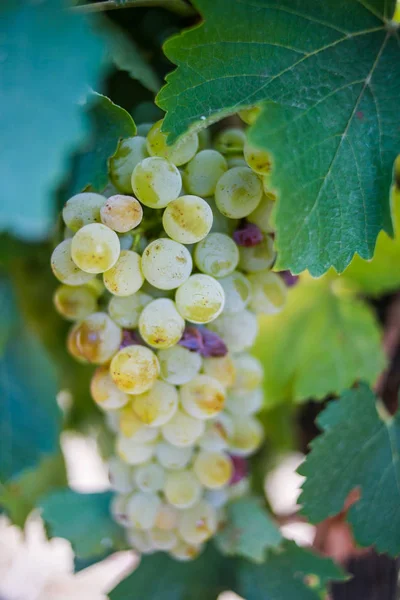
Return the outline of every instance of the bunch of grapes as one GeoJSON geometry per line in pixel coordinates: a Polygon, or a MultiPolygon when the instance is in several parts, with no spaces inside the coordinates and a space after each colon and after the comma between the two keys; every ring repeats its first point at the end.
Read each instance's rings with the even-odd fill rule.
{"type": "Polygon", "coordinates": [[[62,214],[66,228],[64,239],[54,250],[51,260],[52,270],[62,284],[55,292],[54,303],[61,315],[74,322],[67,340],[69,352],[79,361],[98,365],[91,382],[92,399],[106,412],[106,421],[115,434],[115,455],[109,462],[110,480],[116,493],[112,507],[113,516],[126,530],[127,541],[142,554],[163,550],[182,561],[194,558],[223,521],[227,502],[248,492],[247,459],[262,443],[263,429],[255,414],[262,408],[262,365],[249,352],[257,336],[257,313],[278,313],[286,299],[286,287],[282,278],[270,270],[275,260],[271,219],[274,195],[269,189],[270,155],[248,145],[243,128],[222,129],[211,142],[210,132],[191,133],[168,146],[160,123],[141,127],[139,135],[122,141],[110,162],[111,195],[81,193],[68,200],[62,214]]]}

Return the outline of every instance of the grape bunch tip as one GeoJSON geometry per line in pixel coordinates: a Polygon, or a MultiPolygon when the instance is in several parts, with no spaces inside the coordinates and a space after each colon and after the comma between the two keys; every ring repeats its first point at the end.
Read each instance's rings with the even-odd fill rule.
{"type": "MultiPolygon", "coordinates": [[[[72,323],[66,346],[77,361],[98,365],[91,382],[91,394],[95,403],[105,412],[106,423],[115,436],[115,453],[109,461],[110,483],[115,492],[111,508],[114,519],[125,529],[127,542],[141,554],[164,551],[181,562],[194,559],[223,522],[228,502],[249,492],[247,457],[258,451],[263,439],[263,428],[256,415],[263,403],[261,363],[250,353],[258,332],[257,314],[275,314],[284,307],[287,291],[284,279],[270,270],[275,260],[271,215],[275,197],[269,186],[269,175],[273,165],[269,153],[249,146],[243,128],[225,128],[212,138],[209,131],[187,134],[168,146],[159,121],[150,128],[146,137],[138,135],[121,141],[108,165],[112,194],[80,193],[67,200],[62,215],[65,226],[64,240],[55,248],[51,258],[52,271],[60,283],[54,294],[55,309],[72,323]]],[[[250,122],[255,109],[243,112],[243,121],[250,122]]]]}

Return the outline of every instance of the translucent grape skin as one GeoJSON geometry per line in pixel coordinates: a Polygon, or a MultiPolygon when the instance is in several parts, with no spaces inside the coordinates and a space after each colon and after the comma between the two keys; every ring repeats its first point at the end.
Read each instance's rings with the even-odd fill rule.
{"type": "Polygon", "coordinates": [[[276,256],[273,245],[273,239],[269,236],[265,236],[263,241],[259,244],[251,247],[240,247],[239,254],[240,252],[239,267],[243,270],[250,273],[262,271],[270,268],[274,262],[276,256]]]}
{"type": "Polygon", "coordinates": [[[231,478],[233,471],[233,467],[232,462],[228,455],[222,452],[211,452],[203,450],[198,454],[194,463],[194,471],[201,484],[208,489],[218,489],[227,485],[231,478]]]}
{"type": "Polygon", "coordinates": [[[159,465],[155,463],[149,463],[147,464],[141,465],[134,470],[134,476],[133,478],[140,491],[145,492],[157,492],[163,489],[166,475],[164,469],[159,465]]]}
{"type": "Polygon", "coordinates": [[[181,175],[176,166],[163,158],[157,157],[149,157],[137,164],[133,171],[131,180],[133,191],[142,204],[151,208],[156,209],[163,208],[167,206],[169,202],[178,198],[182,185],[182,180],[181,175]]]}
{"type": "Polygon", "coordinates": [[[71,252],[72,239],[67,239],[58,244],[54,250],[51,257],[51,266],[53,273],[58,280],[66,285],[75,286],[82,285],[90,281],[95,276],[92,274],[84,271],[79,268],[72,259],[71,252]]]}
{"type": "Polygon", "coordinates": [[[162,427],[162,434],[166,441],[175,446],[182,447],[192,446],[204,432],[205,428],[204,421],[192,417],[179,410],[177,410],[175,414],[169,422],[162,427]]]}
{"type": "Polygon", "coordinates": [[[234,155],[239,154],[243,152],[244,145],[246,141],[246,137],[245,133],[242,129],[236,128],[229,128],[223,130],[219,132],[214,141],[214,145],[216,149],[221,153],[225,155],[234,155]]]}
{"type": "Polygon", "coordinates": [[[110,360],[118,349],[122,338],[122,330],[110,318],[106,313],[98,312],[90,315],[78,324],[74,334],[76,346],[80,355],[86,360],[95,364],[103,364],[110,360]]]}
{"type": "Polygon", "coordinates": [[[159,298],[149,303],[143,310],[139,318],[139,330],[142,337],[146,343],[155,348],[168,348],[173,346],[181,339],[185,326],[185,322],[177,310],[175,304],[172,300],[165,298],[159,298]]]}
{"type": "Polygon", "coordinates": [[[111,375],[118,388],[127,393],[135,395],[143,393],[150,389],[154,384],[159,374],[159,364],[156,355],[148,348],[141,346],[132,345],[121,349],[113,358],[111,362],[110,369],[111,375]]]}
{"type": "Polygon", "coordinates": [[[135,252],[128,250],[121,251],[118,259],[111,269],[104,272],[103,277],[103,281],[106,288],[114,295],[123,297],[130,296],[140,289],[144,281],[144,276],[141,267],[141,256],[135,252]]]}
{"type": "Polygon", "coordinates": [[[255,173],[250,169],[246,167],[235,167],[228,170],[219,180],[216,187],[215,196],[215,202],[220,212],[225,216],[229,218],[244,218],[256,209],[261,200],[263,191],[261,182],[255,173]]]}
{"type": "Polygon", "coordinates": [[[147,530],[152,528],[154,526],[158,509],[161,503],[160,497],[153,493],[136,492],[128,499],[126,510],[129,518],[133,526],[139,529],[147,530]]]}
{"type": "Polygon", "coordinates": [[[100,223],[94,223],[85,226],[78,230],[72,239],[71,248],[71,253],[72,259],[79,268],[88,273],[102,273],[108,270],[117,262],[120,252],[120,243],[117,234],[111,229],[100,223]]]}
{"type": "Polygon", "coordinates": [[[160,377],[169,383],[176,385],[181,385],[190,381],[200,370],[202,363],[202,358],[198,353],[189,351],[189,350],[179,345],[177,345],[167,349],[158,351],[158,357],[160,365],[160,377]]]}
{"type": "Polygon", "coordinates": [[[180,509],[188,508],[192,506],[200,499],[202,488],[194,473],[188,470],[170,471],[166,478],[165,487],[164,489],[165,495],[170,504],[180,509]]]}
{"type": "Polygon", "coordinates": [[[225,388],[218,380],[207,375],[198,375],[186,384],[182,385],[180,390],[181,394],[181,403],[186,412],[193,417],[204,420],[214,417],[223,409],[226,397],[225,388]]]}
{"type": "Polygon", "coordinates": [[[254,344],[258,331],[257,318],[253,313],[246,309],[242,311],[232,314],[223,314],[216,320],[209,324],[209,328],[217,333],[223,340],[227,346],[230,352],[235,353],[242,352],[250,348],[254,344]]]}
{"type": "Polygon", "coordinates": [[[252,297],[252,287],[248,278],[239,271],[234,271],[229,275],[220,279],[219,282],[224,289],[225,297],[224,313],[228,314],[240,312],[246,308],[252,297]]]}
{"type": "MultiPolygon", "coordinates": [[[[157,428],[146,425],[139,417],[135,411],[132,401],[130,400],[118,413],[119,417],[118,430],[124,438],[129,438],[129,442],[133,444],[145,444],[150,443],[156,440],[159,432],[157,428]]],[[[131,399],[131,395],[127,397],[131,399]]]]}
{"type": "Polygon", "coordinates": [[[143,210],[139,202],[133,196],[119,195],[113,195],[107,199],[107,200],[100,210],[101,220],[104,225],[119,233],[125,233],[135,228],[141,223],[143,216],[143,210]]]}
{"type": "Polygon", "coordinates": [[[167,135],[161,131],[161,127],[164,121],[159,120],[151,128],[147,135],[147,150],[151,156],[159,156],[169,160],[169,161],[177,166],[185,164],[196,154],[199,143],[197,133],[190,133],[180,137],[175,143],[168,145],[167,142],[167,135]]]}
{"type": "Polygon", "coordinates": [[[256,314],[277,314],[284,308],[287,298],[288,289],[283,280],[279,275],[270,271],[262,271],[257,273],[253,273],[249,275],[249,280],[252,286],[252,299],[249,305],[256,314]]]}
{"type": "Polygon", "coordinates": [[[223,155],[215,150],[209,149],[200,151],[187,165],[183,173],[183,182],[188,192],[197,196],[206,197],[213,195],[219,179],[228,168],[226,160],[223,155]]]}
{"type": "Polygon", "coordinates": [[[207,275],[200,274],[196,274],[189,277],[189,279],[178,288],[175,298],[177,309],[183,318],[193,323],[202,324],[208,323],[216,319],[221,313],[223,309],[225,298],[223,288],[214,278],[207,275]]]}
{"type": "Polygon", "coordinates": [[[206,358],[203,361],[203,370],[205,374],[216,379],[225,387],[230,387],[235,383],[236,371],[235,364],[231,356],[228,353],[227,356],[206,358]]]}
{"type": "Polygon", "coordinates": [[[116,443],[116,452],[120,459],[129,465],[133,465],[134,466],[146,463],[151,459],[155,451],[155,443],[145,443],[141,444],[132,442],[131,439],[122,436],[118,436],[116,443]]]}
{"type": "Polygon", "coordinates": [[[182,469],[190,462],[193,453],[193,449],[190,445],[188,446],[180,447],[173,445],[166,441],[157,443],[156,452],[155,450],[157,459],[163,467],[169,470],[182,469]]]}
{"type": "Polygon", "coordinates": [[[136,165],[148,156],[145,137],[138,135],[137,136],[126,138],[119,142],[116,152],[109,160],[109,169],[110,177],[117,189],[124,193],[131,194],[133,190],[131,180],[132,173],[136,165]]]}
{"type": "Polygon", "coordinates": [[[235,367],[235,372],[236,372],[234,385],[235,389],[242,391],[252,390],[261,385],[263,378],[263,368],[261,362],[255,357],[249,354],[245,353],[244,354],[236,355],[233,359],[235,367]]]}
{"type": "Polygon", "coordinates": [[[96,193],[84,192],[75,195],[67,201],[63,209],[62,214],[64,222],[71,231],[75,232],[85,225],[100,222],[100,211],[106,200],[104,196],[96,193]]]}
{"type": "Polygon", "coordinates": [[[175,387],[163,381],[156,381],[150,390],[142,394],[135,396],[133,403],[133,407],[135,412],[141,421],[151,427],[158,427],[163,425],[171,419],[177,410],[178,404],[178,393],[175,387]]]}
{"type": "Polygon", "coordinates": [[[131,329],[138,326],[140,314],[146,305],[153,300],[152,296],[139,291],[134,294],[125,297],[117,296],[113,296],[110,301],[108,307],[108,311],[111,317],[116,323],[122,327],[131,329]]]}
{"type": "Polygon", "coordinates": [[[213,215],[211,209],[205,200],[197,196],[191,195],[183,195],[168,204],[163,215],[163,224],[165,232],[174,240],[183,244],[190,244],[198,242],[204,238],[210,231],[213,221],[213,215]]]}
{"type": "Polygon", "coordinates": [[[109,371],[108,366],[100,366],[95,372],[92,377],[90,387],[92,397],[98,406],[104,410],[112,410],[119,409],[126,405],[129,400],[129,396],[123,392],[116,386],[111,377],[109,371]]]}
{"type": "Polygon", "coordinates": [[[239,260],[239,249],[233,240],[227,235],[220,233],[211,233],[196,245],[194,257],[195,263],[199,270],[207,274],[217,278],[221,278],[226,276],[233,272],[238,264],[239,260]]]}
{"type": "Polygon", "coordinates": [[[192,259],[190,253],[183,245],[168,239],[160,238],[150,243],[145,249],[142,256],[142,270],[146,279],[150,284],[159,289],[168,290],[176,288],[186,281],[189,277],[192,269],[192,259]]]}
{"type": "Polygon", "coordinates": [[[73,286],[61,285],[56,290],[53,297],[54,304],[58,312],[67,320],[74,321],[83,319],[97,310],[97,298],[93,291],[88,286],[73,286]]]}
{"type": "Polygon", "coordinates": [[[179,535],[183,540],[189,544],[199,544],[206,541],[216,532],[218,520],[216,510],[213,506],[204,500],[201,500],[194,506],[184,511],[182,515],[178,528],[179,535]]]}

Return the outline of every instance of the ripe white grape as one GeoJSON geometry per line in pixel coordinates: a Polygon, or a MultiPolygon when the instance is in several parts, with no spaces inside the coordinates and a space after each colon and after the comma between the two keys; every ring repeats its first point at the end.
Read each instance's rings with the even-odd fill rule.
{"type": "Polygon", "coordinates": [[[181,402],[184,409],[190,416],[203,420],[212,418],[220,412],[224,406],[226,395],[224,386],[216,379],[207,375],[198,375],[180,388],[181,396],[181,402]]]}
{"type": "Polygon", "coordinates": [[[103,273],[103,278],[104,284],[108,290],[114,295],[123,297],[132,295],[140,289],[144,281],[144,277],[141,268],[141,256],[135,252],[128,250],[122,250],[118,259],[112,268],[103,273]]]}
{"type": "Polygon", "coordinates": [[[257,272],[269,269],[275,260],[276,254],[273,245],[273,239],[269,236],[265,236],[263,241],[261,243],[251,247],[240,247],[239,253],[240,253],[239,267],[243,270],[249,272],[257,272]]]}
{"type": "Polygon", "coordinates": [[[233,314],[223,314],[212,323],[210,323],[208,327],[222,338],[231,353],[238,353],[248,349],[254,344],[258,331],[258,325],[256,316],[248,310],[244,310],[233,314]]]}
{"type": "Polygon", "coordinates": [[[136,165],[148,156],[145,137],[138,135],[136,136],[127,138],[120,141],[115,153],[109,160],[109,169],[110,177],[115,186],[122,192],[130,194],[132,190],[131,176],[136,165]]]}
{"type": "Polygon", "coordinates": [[[204,197],[213,195],[215,190],[216,185],[219,179],[228,168],[226,160],[223,155],[215,150],[207,149],[199,152],[186,166],[183,175],[183,182],[188,192],[197,196],[204,197]]]}
{"type": "Polygon", "coordinates": [[[66,343],[68,352],[74,357],[74,359],[81,363],[87,363],[89,362],[82,354],[78,345],[78,336],[80,323],[75,323],[70,329],[68,333],[66,343]]]}
{"type": "Polygon", "coordinates": [[[182,184],[181,174],[175,165],[163,158],[157,157],[150,157],[143,160],[136,165],[133,171],[131,180],[133,191],[142,204],[154,209],[164,208],[170,202],[178,197],[180,193],[182,184]]]}
{"type": "Polygon", "coordinates": [[[116,443],[116,453],[123,461],[130,465],[137,465],[145,463],[151,459],[155,451],[155,443],[150,443],[144,444],[133,443],[131,439],[123,436],[118,436],[116,443]]]}
{"type": "Polygon", "coordinates": [[[261,200],[263,191],[261,182],[256,174],[250,169],[246,167],[235,167],[228,170],[219,180],[216,187],[215,196],[216,205],[221,213],[228,218],[244,218],[255,210],[261,200]]]}
{"type": "Polygon", "coordinates": [[[193,453],[193,449],[191,446],[181,447],[176,446],[164,441],[158,443],[156,449],[156,456],[159,463],[165,468],[170,470],[181,469],[185,467],[190,462],[193,453]]]}
{"type": "Polygon", "coordinates": [[[252,390],[258,387],[262,383],[263,377],[263,368],[261,362],[256,358],[246,353],[238,355],[233,357],[236,374],[234,385],[235,389],[242,391],[252,390]]]}
{"type": "Polygon", "coordinates": [[[217,380],[225,387],[230,387],[235,383],[236,371],[234,362],[231,356],[228,354],[224,356],[218,357],[205,358],[203,362],[203,370],[205,374],[217,380]]]}
{"type": "Polygon", "coordinates": [[[71,256],[76,265],[81,269],[89,273],[102,273],[108,270],[117,262],[120,252],[120,243],[117,234],[111,229],[100,223],[94,223],[85,226],[78,230],[72,239],[71,248],[71,256]]]}
{"type": "Polygon", "coordinates": [[[163,425],[169,421],[176,412],[178,405],[178,393],[175,387],[163,381],[156,381],[150,390],[142,394],[136,396],[133,400],[133,407],[135,412],[141,421],[151,427],[158,427],[163,425]]]}
{"type": "Polygon", "coordinates": [[[145,492],[157,492],[163,489],[165,483],[166,475],[165,470],[159,465],[155,463],[150,463],[148,464],[140,465],[135,469],[133,479],[140,491],[145,492]]]}
{"type": "Polygon", "coordinates": [[[204,420],[194,418],[186,414],[179,410],[177,410],[175,414],[169,422],[162,427],[162,433],[165,440],[174,446],[183,447],[191,446],[203,435],[205,428],[204,420]]]}
{"type": "Polygon", "coordinates": [[[209,503],[204,500],[200,500],[197,504],[190,508],[183,511],[178,528],[179,534],[183,540],[189,544],[200,544],[208,540],[216,532],[218,521],[216,509],[209,503]]]}
{"type": "Polygon", "coordinates": [[[85,272],[78,267],[72,259],[71,252],[72,239],[66,239],[59,244],[54,250],[51,257],[51,266],[53,273],[58,280],[65,284],[72,286],[76,286],[85,284],[91,280],[94,276],[93,274],[85,272]]]}
{"type": "Polygon", "coordinates": [[[159,430],[155,427],[150,427],[144,423],[138,416],[135,411],[132,402],[130,402],[119,411],[119,430],[123,437],[129,438],[129,439],[132,444],[146,444],[155,441],[159,435],[159,430]]]}
{"type": "Polygon", "coordinates": [[[229,448],[231,453],[234,455],[245,457],[249,456],[257,450],[261,444],[263,437],[263,428],[260,422],[255,417],[240,415],[233,418],[234,426],[234,432],[230,440],[229,448]]]}
{"type": "Polygon", "coordinates": [[[83,319],[97,310],[97,298],[93,291],[87,286],[68,286],[64,284],[58,287],[54,293],[53,300],[55,307],[61,316],[62,315],[66,320],[74,321],[83,319]]]}
{"type": "Polygon", "coordinates": [[[200,371],[202,364],[202,358],[197,352],[193,352],[181,346],[177,345],[170,348],[158,351],[158,358],[160,365],[160,377],[168,383],[176,385],[181,385],[190,381],[200,371]]]}
{"type": "Polygon", "coordinates": [[[275,314],[281,311],[286,303],[288,290],[283,280],[278,274],[268,271],[260,272],[249,275],[249,279],[252,286],[252,299],[250,303],[251,309],[257,314],[275,314]]]}
{"type": "Polygon", "coordinates": [[[132,329],[138,326],[140,314],[145,306],[153,300],[151,296],[140,291],[139,291],[134,294],[124,297],[113,296],[110,301],[108,307],[108,311],[111,317],[116,323],[122,327],[132,329]]]}
{"type": "Polygon", "coordinates": [[[180,137],[177,141],[169,145],[167,143],[167,135],[160,130],[163,122],[161,119],[153,125],[147,135],[147,150],[151,156],[160,156],[168,160],[178,166],[185,164],[196,154],[198,147],[198,137],[196,133],[190,133],[180,137]]]}
{"type": "Polygon", "coordinates": [[[255,147],[251,145],[246,141],[243,151],[245,160],[250,168],[256,173],[262,175],[268,175],[272,172],[273,166],[272,155],[265,150],[255,147]]]}
{"type": "Polygon", "coordinates": [[[163,502],[159,507],[157,514],[155,523],[155,527],[161,530],[168,531],[176,529],[179,519],[179,511],[174,507],[167,502],[163,502]]]}
{"type": "Polygon", "coordinates": [[[129,529],[127,533],[127,540],[132,547],[136,550],[142,554],[151,554],[156,551],[150,538],[149,530],[129,529]]]}
{"type": "Polygon", "coordinates": [[[202,552],[203,548],[202,544],[188,544],[183,541],[178,541],[175,547],[170,550],[169,554],[175,558],[176,560],[184,562],[188,561],[193,560],[202,552]]]}
{"type": "Polygon", "coordinates": [[[214,145],[216,149],[221,153],[225,155],[235,155],[239,154],[243,152],[244,145],[246,141],[246,137],[245,133],[242,129],[236,128],[229,128],[223,130],[219,132],[214,141],[214,145]]]}
{"type": "Polygon", "coordinates": [[[183,318],[193,323],[202,324],[208,323],[216,319],[222,313],[225,298],[223,289],[217,280],[210,276],[201,274],[196,274],[189,277],[189,279],[178,288],[175,298],[177,309],[183,318]]]}
{"type": "Polygon", "coordinates": [[[194,258],[195,263],[199,270],[207,274],[217,278],[222,278],[232,273],[238,264],[239,260],[239,249],[233,240],[227,235],[220,233],[211,233],[197,244],[195,251],[194,258]]]}
{"type": "Polygon", "coordinates": [[[139,202],[134,198],[135,197],[117,194],[110,197],[102,207],[100,213],[102,223],[118,233],[125,233],[135,228],[141,223],[143,216],[143,210],[139,202]]]}
{"type": "Polygon", "coordinates": [[[92,276],[90,280],[85,284],[86,287],[91,290],[91,291],[97,299],[101,297],[105,291],[105,287],[101,279],[97,278],[96,276],[92,276]]]}
{"type": "Polygon", "coordinates": [[[183,244],[190,244],[198,242],[204,238],[209,232],[211,228],[213,220],[212,210],[206,201],[197,196],[191,195],[183,195],[168,204],[163,215],[163,226],[166,233],[174,240],[183,244]]]}
{"type": "Polygon", "coordinates": [[[137,345],[131,345],[120,350],[112,359],[110,367],[110,372],[113,379],[117,386],[123,391],[130,394],[140,394],[148,390],[154,385],[159,373],[159,364],[156,355],[149,349],[145,347],[137,345]]]}
{"type": "Polygon", "coordinates": [[[228,154],[227,159],[228,168],[241,167],[249,167],[244,159],[243,155],[229,155],[228,154]]]}
{"type": "Polygon", "coordinates": [[[181,339],[185,326],[185,322],[177,310],[174,302],[167,298],[159,298],[150,302],[143,310],[139,318],[139,332],[146,343],[155,348],[169,348],[175,345],[181,339]]]}
{"type": "Polygon", "coordinates": [[[106,201],[106,198],[102,195],[89,192],[76,194],[67,201],[63,209],[62,214],[64,222],[69,229],[74,232],[78,231],[83,226],[93,223],[100,223],[100,212],[102,207],[106,201]]]}
{"type": "Polygon", "coordinates": [[[223,233],[232,236],[237,227],[240,221],[236,219],[228,219],[221,214],[216,205],[214,198],[210,197],[206,199],[212,211],[213,215],[213,223],[211,228],[211,232],[223,233]]]}
{"type": "Polygon", "coordinates": [[[233,471],[233,465],[232,461],[228,455],[222,452],[213,451],[215,452],[201,450],[195,460],[193,468],[196,475],[202,485],[208,489],[218,489],[227,485],[232,477],[233,471]]]}
{"type": "Polygon", "coordinates": [[[252,289],[249,279],[239,271],[235,271],[226,277],[221,278],[219,282],[224,289],[225,297],[224,313],[228,314],[240,312],[245,309],[251,299],[252,289]]]}
{"type": "Polygon", "coordinates": [[[131,526],[130,520],[127,511],[127,504],[128,496],[124,495],[115,495],[112,500],[110,509],[113,517],[116,522],[123,527],[127,528],[131,526]]]}
{"type": "Polygon", "coordinates": [[[262,232],[267,233],[274,233],[274,228],[271,223],[271,217],[273,209],[275,206],[275,202],[272,200],[270,194],[269,196],[263,195],[263,196],[259,204],[255,210],[246,217],[248,221],[255,224],[260,228],[262,232]]]}
{"type": "Polygon", "coordinates": [[[143,530],[148,530],[154,527],[155,522],[158,509],[161,503],[161,501],[157,494],[153,493],[136,492],[127,501],[126,509],[128,517],[134,527],[143,530]]]}
{"type": "Polygon", "coordinates": [[[258,388],[249,391],[241,391],[231,390],[228,396],[226,404],[226,410],[233,414],[239,416],[246,415],[251,415],[259,411],[262,407],[264,398],[262,389],[258,388]]]}
{"type": "Polygon", "coordinates": [[[165,551],[170,550],[176,546],[178,539],[176,535],[173,531],[164,530],[156,528],[152,528],[154,529],[149,530],[149,536],[154,548],[158,550],[163,550],[165,551]]]}
{"type": "Polygon", "coordinates": [[[199,500],[202,492],[202,487],[195,475],[192,471],[186,470],[180,470],[178,471],[172,471],[167,474],[164,490],[165,495],[169,503],[177,508],[182,509],[191,507],[199,500]]]}
{"type": "Polygon", "coordinates": [[[144,276],[149,283],[155,287],[164,290],[170,290],[176,288],[185,282],[190,276],[192,269],[192,259],[190,254],[186,247],[170,239],[160,238],[150,243],[145,249],[142,256],[142,269],[144,276]]]}
{"type": "Polygon", "coordinates": [[[228,449],[229,445],[229,440],[234,432],[234,426],[231,415],[223,411],[212,420],[207,423],[206,430],[204,434],[199,441],[199,445],[202,449],[210,451],[219,451],[228,449]]]}
{"type": "Polygon", "coordinates": [[[126,405],[129,400],[129,396],[120,390],[113,381],[110,375],[108,366],[102,366],[97,368],[92,377],[90,387],[92,397],[98,406],[104,410],[112,410],[119,409],[126,405]]]}
{"type": "Polygon", "coordinates": [[[122,494],[127,494],[133,491],[135,486],[133,480],[133,472],[131,467],[117,458],[112,456],[108,462],[108,468],[109,478],[112,489],[122,494]]]}
{"type": "Polygon", "coordinates": [[[106,313],[101,312],[97,312],[91,314],[79,323],[75,331],[75,343],[80,355],[89,362],[96,364],[102,364],[108,362],[117,351],[120,345],[122,337],[122,332],[120,327],[112,321],[106,313]]]}

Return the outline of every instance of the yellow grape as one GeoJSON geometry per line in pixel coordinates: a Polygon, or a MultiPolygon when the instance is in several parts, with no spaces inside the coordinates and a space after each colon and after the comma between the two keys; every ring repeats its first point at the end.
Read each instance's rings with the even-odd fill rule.
{"type": "Polygon", "coordinates": [[[110,368],[111,376],[118,387],[123,391],[127,393],[137,395],[145,392],[153,386],[159,374],[159,364],[156,355],[149,349],[145,347],[137,345],[131,345],[120,350],[112,359],[110,368]]]}
{"type": "Polygon", "coordinates": [[[202,485],[208,489],[218,489],[227,485],[232,477],[233,471],[233,466],[232,461],[228,455],[222,452],[215,452],[201,450],[195,460],[193,468],[196,475],[202,485]]]}
{"type": "Polygon", "coordinates": [[[164,212],[163,217],[163,227],[168,236],[177,242],[184,244],[190,244],[198,242],[207,236],[211,228],[213,221],[213,215],[210,207],[207,202],[198,196],[190,195],[183,195],[169,203],[164,212]]]}
{"type": "Polygon", "coordinates": [[[133,196],[119,195],[112,195],[102,207],[100,213],[102,223],[118,233],[125,233],[135,228],[141,223],[143,216],[143,210],[139,202],[133,196]]]}
{"type": "Polygon", "coordinates": [[[51,266],[53,273],[58,280],[65,284],[72,286],[76,286],[85,284],[91,280],[94,276],[93,274],[85,272],[78,267],[72,259],[71,253],[72,239],[66,239],[59,244],[54,250],[51,257],[51,266]]]}
{"type": "Polygon", "coordinates": [[[96,311],[97,307],[97,299],[95,295],[88,286],[73,286],[61,285],[56,290],[53,297],[54,304],[58,312],[65,318],[69,320],[74,321],[83,319],[90,314],[96,311]]]}
{"type": "Polygon", "coordinates": [[[142,422],[151,427],[156,427],[161,426],[168,422],[176,412],[178,405],[178,393],[175,387],[163,381],[156,381],[152,388],[148,391],[135,397],[133,401],[133,407],[136,414],[142,422]]]}
{"type": "Polygon", "coordinates": [[[231,356],[228,353],[226,356],[205,358],[203,361],[203,370],[205,374],[216,379],[225,387],[230,387],[235,383],[236,371],[234,362],[231,356]]]}
{"type": "Polygon", "coordinates": [[[110,360],[117,351],[120,345],[122,338],[122,332],[119,326],[114,323],[106,313],[98,312],[90,315],[78,324],[75,335],[76,345],[82,357],[91,363],[102,364],[110,360]]]}
{"type": "Polygon", "coordinates": [[[177,310],[174,302],[167,298],[159,298],[149,303],[143,310],[139,318],[139,332],[146,343],[155,348],[162,349],[166,349],[175,345],[181,339],[185,326],[185,322],[177,310]]]}
{"type": "Polygon", "coordinates": [[[92,377],[90,387],[92,397],[98,406],[104,410],[112,410],[119,409],[126,405],[129,400],[129,396],[117,388],[110,375],[108,366],[102,366],[97,368],[92,377]]]}
{"type": "Polygon", "coordinates": [[[72,259],[79,268],[88,273],[102,273],[112,267],[118,259],[120,252],[120,243],[117,234],[111,229],[100,223],[94,223],[85,226],[78,230],[72,239],[71,250],[72,259]]]}
{"type": "Polygon", "coordinates": [[[189,382],[180,387],[181,397],[181,402],[184,409],[191,416],[202,420],[211,418],[218,414],[223,409],[226,395],[224,386],[216,379],[207,375],[198,375],[189,382]]]}
{"type": "Polygon", "coordinates": [[[104,284],[108,291],[117,296],[125,297],[130,296],[139,290],[145,280],[141,268],[141,256],[135,252],[128,250],[121,251],[118,259],[112,268],[103,273],[103,278],[104,284]]]}
{"type": "Polygon", "coordinates": [[[180,137],[177,141],[171,144],[167,144],[167,134],[161,131],[161,127],[164,121],[160,120],[154,124],[147,135],[147,149],[150,155],[163,157],[178,166],[185,164],[196,154],[199,143],[197,133],[190,133],[180,137]]]}
{"type": "Polygon", "coordinates": [[[216,319],[222,312],[224,305],[225,297],[223,289],[217,280],[208,275],[196,274],[189,277],[189,279],[178,288],[175,298],[176,305],[179,312],[183,318],[193,323],[202,324],[208,323],[216,319]]]}

